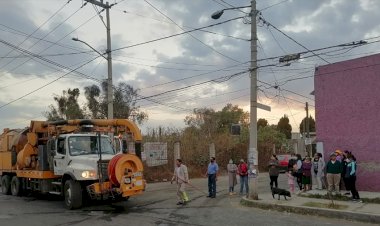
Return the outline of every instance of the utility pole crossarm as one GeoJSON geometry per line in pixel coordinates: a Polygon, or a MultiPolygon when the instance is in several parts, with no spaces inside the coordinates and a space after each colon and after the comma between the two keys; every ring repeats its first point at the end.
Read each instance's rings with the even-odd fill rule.
{"type": "Polygon", "coordinates": [[[104,4],[102,0],[101,1],[91,0],[84,0],[87,2],[98,6],[106,9],[112,7],[107,4],[104,4]]]}

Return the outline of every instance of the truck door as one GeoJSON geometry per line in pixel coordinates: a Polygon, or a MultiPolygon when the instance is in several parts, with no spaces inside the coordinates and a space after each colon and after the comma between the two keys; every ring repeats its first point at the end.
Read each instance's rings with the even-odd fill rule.
{"type": "Polygon", "coordinates": [[[54,174],[57,175],[63,175],[68,162],[67,155],[67,149],[66,138],[64,137],[59,137],[57,141],[57,149],[56,154],[54,157],[54,174]]]}

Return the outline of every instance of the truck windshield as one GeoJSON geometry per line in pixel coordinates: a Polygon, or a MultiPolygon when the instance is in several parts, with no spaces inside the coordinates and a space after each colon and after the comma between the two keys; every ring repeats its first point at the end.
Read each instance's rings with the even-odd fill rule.
{"type": "MultiPolygon", "coordinates": [[[[99,154],[99,150],[98,137],[96,136],[71,136],[68,141],[69,143],[70,156],[86,155],[95,154],[99,154]]],[[[114,148],[113,147],[108,137],[101,137],[101,143],[100,147],[101,147],[102,154],[115,154],[114,148]]]]}

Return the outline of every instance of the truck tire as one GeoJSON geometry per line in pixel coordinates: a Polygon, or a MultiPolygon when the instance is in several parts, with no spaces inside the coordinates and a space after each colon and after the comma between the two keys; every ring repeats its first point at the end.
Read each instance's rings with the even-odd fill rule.
{"type": "Polygon", "coordinates": [[[1,188],[2,194],[7,195],[9,195],[11,190],[10,187],[10,176],[8,175],[3,175],[1,179],[1,188]]]}
{"type": "Polygon", "coordinates": [[[11,194],[14,196],[21,196],[22,194],[22,189],[20,177],[19,179],[17,176],[13,176],[11,182],[11,194]]]}
{"type": "Polygon", "coordinates": [[[70,210],[80,208],[82,205],[82,192],[81,185],[78,181],[70,180],[66,180],[64,186],[64,194],[65,204],[66,208],[70,210]]]}

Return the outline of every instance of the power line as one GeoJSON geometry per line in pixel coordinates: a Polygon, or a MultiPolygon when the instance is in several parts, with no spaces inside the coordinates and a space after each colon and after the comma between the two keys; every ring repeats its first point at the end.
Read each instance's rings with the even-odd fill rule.
{"type": "MultiPolygon", "coordinates": [[[[70,0],[64,4],[54,13],[46,20],[37,28],[30,34],[20,43],[18,45],[20,46],[26,41],[41,28],[49,21],[61,11],[65,6],[69,4],[71,0],[70,0]]],[[[5,56],[6,57],[13,52],[13,49],[9,51],[5,56]]]]}
{"type": "Polygon", "coordinates": [[[224,76],[219,78],[220,79],[219,81],[216,79],[209,80],[202,82],[190,85],[183,87],[170,90],[165,91],[160,93],[149,96],[139,99],[137,100],[147,99],[145,98],[150,98],[165,94],[180,90],[186,89],[197,86],[202,85],[207,83],[216,82],[218,83],[226,81],[236,76],[238,76],[246,73],[250,71],[251,70],[244,70],[246,71],[239,72],[228,76],[224,76]]]}
{"type": "Polygon", "coordinates": [[[279,29],[272,24],[267,21],[263,18],[261,14],[260,13],[259,19],[263,21],[263,23],[267,25],[272,27],[279,32],[294,42],[308,51],[312,53],[319,58],[329,64],[331,63],[329,62],[313,51],[309,49],[305,46],[303,45],[299,42],[294,39],[279,29]]]}
{"type": "MultiPolygon", "coordinates": [[[[13,34],[26,37],[28,36],[28,34],[19,30],[12,28],[6,25],[0,23],[0,26],[2,26],[8,29],[10,30],[7,30],[0,29],[0,30],[13,34]]],[[[80,49],[85,50],[89,51],[88,50],[83,48],[77,47],[71,45],[56,43],[54,44],[56,45],[65,48],[73,50],[77,50],[80,49]]],[[[46,40],[32,35],[32,36],[29,37],[40,41],[41,41],[49,43],[54,43],[53,41],[46,40]]],[[[92,52],[94,51],[90,51],[88,52],[92,52]]]]}
{"type": "Polygon", "coordinates": [[[169,84],[177,82],[186,80],[197,77],[213,73],[222,71],[230,68],[234,68],[234,67],[246,64],[247,63],[240,63],[232,66],[230,66],[220,69],[209,72],[199,74],[175,80],[163,83],[157,84],[150,86],[142,88],[142,89],[151,88],[155,87],[169,84]]]}
{"type": "Polygon", "coordinates": [[[284,54],[288,54],[287,53],[276,38],[270,29],[268,29],[271,35],[281,50],[282,50],[284,54]]]}
{"type": "MultiPolygon", "coordinates": [[[[190,33],[186,33],[189,35],[194,39],[196,40],[213,51],[226,58],[235,62],[241,63],[241,62],[237,60],[222,53],[211,46],[207,44],[201,40],[190,33]]],[[[152,4],[147,0],[144,0],[145,2],[162,15],[166,18],[171,21],[179,28],[183,31],[186,32],[186,30],[177,23],[175,21],[165,14],[160,10],[152,4]]]]}
{"type": "MultiPolygon", "coordinates": [[[[63,21],[59,24],[56,26],[45,35],[42,39],[46,38],[49,35],[57,29],[68,20],[73,16],[81,9],[82,9],[82,7],[80,8],[74,12],[63,21]]],[[[0,70],[14,61],[14,59],[13,59],[6,64],[0,67],[0,70]]],[[[33,44],[33,45],[28,48],[29,49],[30,49],[40,42],[40,40],[39,40],[33,44]]],[[[30,60],[28,60],[23,63],[17,66],[16,69],[18,68],[19,66],[24,64],[30,60]]],[[[15,69],[14,69],[13,69],[10,71],[15,70],[15,69]]]]}
{"type": "MultiPolygon", "coordinates": [[[[53,43],[46,48],[41,51],[38,52],[38,54],[42,53],[49,49],[57,43],[64,39],[71,34],[77,30],[81,27],[88,23],[90,21],[98,15],[96,13],[95,15],[91,17],[79,26],[58,40],[54,43],[53,43]]],[[[22,63],[11,69],[10,71],[14,71],[21,67],[23,65],[28,62],[32,59],[32,57],[22,63]]]]}
{"type": "Polygon", "coordinates": [[[273,7],[284,3],[289,1],[290,0],[285,0],[280,2],[279,2],[272,5],[271,5],[257,11],[263,11],[273,7]]]}
{"type": "Polygon", "coordinates": [[[119,51],[125,49],[134,47],[151,43],[163,40],[174,37],[186,34],[192,32],[207,28],[212,27],[219,25],[236,20],[244,18],[245,17],[236,17],[238,18],[234,18],[217,23],[194,29],[179,33],[163,37],[147,41],[130,45],[128,46],[116,48],[110,51],[112,52],[119,51]]]}
{"type": "MultiPolygon", "coordinates": [[[[169,21],[162,20],[155,18],[149,17],[136,13],[131,12],[126,10],[117,10],[117,9],[115,10],[123,13],[126,14],[131,14],[135,16],[138,16],[144,18],[153,20],[164,23],[170,24],[174,24],[173,22],[169,21]]],[[[225,34],[220,33],[212,31],[201,29],[202,30],[198,30],[198,31],[212,34],[226,37],[242,41],[251,41],[248,39],[239,37],[231,35],[225,34]]],[[[183,25],[184,28],[192,29],[196,29],[194,27],[188,26],[183,25]]]]}
{"type": "MultiPolygon", "coordinates": [[[[222,71],[220,70],[226,69],[237,66],[242,65],[249,63],[250,62],[245,62],[247,63],[238,64],[221,69],[216,70],[212,72],[203,73],[191,76],[184,78],[179,79],[168,82],[158,84],[142,88],[142,89],[151,88],[155,87],[169,84],[189,79],[200,76],[208,74],[215,72],[222,71]]],[[[356,45],[358,45],[358,43],[362,43],[362,41],[354,42],[356,41],[352,42],[336,45],[326,47],[315,49],[312,51],[317,51],[324,50],[332,48],[349,46],[356,45]]],[[[283,57],[283,55],[281,56],[269,57],[261,59],[258,59],[257,62],[261,62],[261,61],[277,59],[281,57],[283,57]]],[[[305,52],[301,52],[298,54],[304,54],[309,52],[307,51],[303,51],[305,52]]],[[[298,69],[282,69],[285,70],[300,70],[298,69]]],[[[365,45],[367,45],[366,44],[362,44],[359,46],[365,45]]],[[[367,44],[371,44],[372,43],[367,43],[367,44]]]]}

